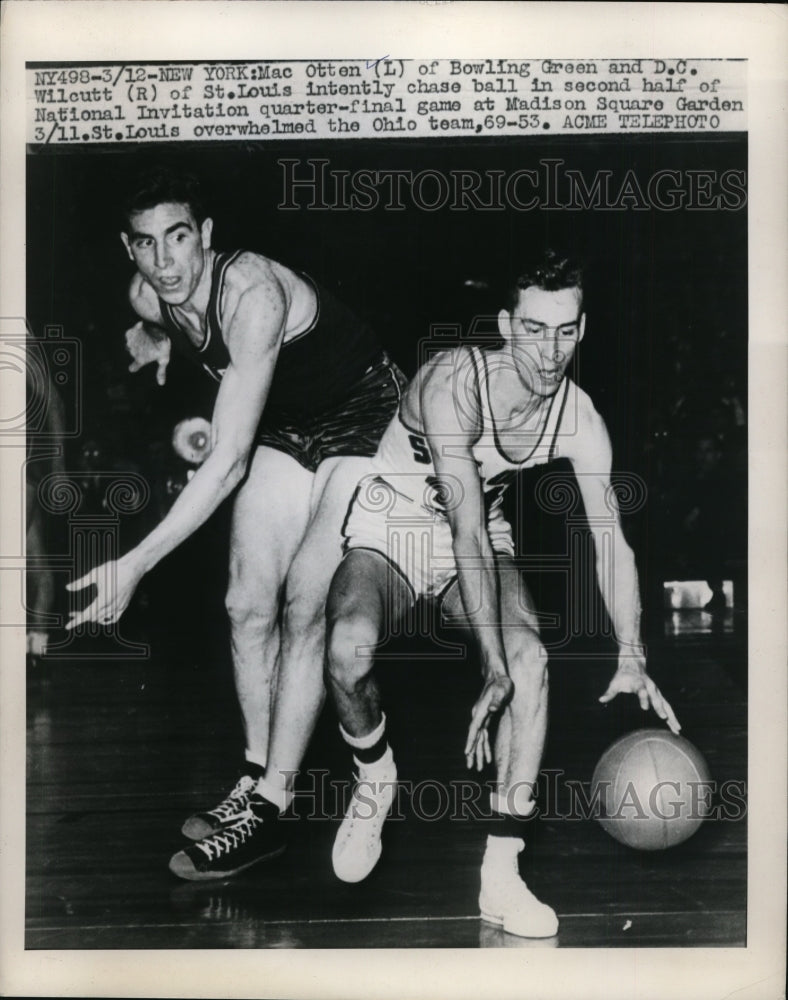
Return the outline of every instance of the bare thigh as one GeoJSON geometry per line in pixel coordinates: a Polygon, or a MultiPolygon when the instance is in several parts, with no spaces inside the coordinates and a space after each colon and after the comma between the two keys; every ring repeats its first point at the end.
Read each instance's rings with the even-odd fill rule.
{"type": "Polygon", "coordinates": [[[251,462],[249,473],[236,498],[233,511],[230,547],[230,592],[236,591],[232,601],[243,605],[255,601],[278,602],[284,580],[309,523],[311,496],[315,476],[289,456],[272,448],[260,446],[256,450],[251,462]]]}
{"type": "Polygon", "coordinates": [[[313,482],[310,520],[289,571],[287,585],[287,600],[289,623],[293,628],[323,616],[330,582],[342,558],[342,530],[357,484],[369,469],[370,459],[361,457],[343,457],[326,460],[319,468],[313,482]]]}

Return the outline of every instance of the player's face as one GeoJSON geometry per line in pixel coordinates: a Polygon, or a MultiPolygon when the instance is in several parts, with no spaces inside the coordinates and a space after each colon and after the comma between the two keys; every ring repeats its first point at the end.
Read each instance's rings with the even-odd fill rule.
{"type": "Polygon", "coordinates": [[[197,287],[204,270],[207,251],[210,247],[212,223],[208,218],[199,227],[189,206],[177,203],[163,203],[129,216],[129,232],[120,234],[130,257],[161,299],[172,305],[182,304],[190,299],[197,287]]]}
{"type": "Polygon", "coordinates": [[[531,287],[520,292],[518,302],[509,319],[510,343],[518,373],[530,390],[541,396],[551,396],[559,389],[578,344],[584,334],[585,316],[582,312],[582,293],[577,287],[552,291],[531,287]]]}

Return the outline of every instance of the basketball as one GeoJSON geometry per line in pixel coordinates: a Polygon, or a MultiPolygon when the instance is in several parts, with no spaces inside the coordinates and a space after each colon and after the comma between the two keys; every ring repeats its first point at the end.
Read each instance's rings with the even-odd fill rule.
{"type": "Polygon", "coordinates": [[[642,729],[620,738],[607,749],[597,764],[591,783],[592,802],[599,802],[599,812],[595,814],[603,828],[617,841],[640,850],[660,850],[682,843],[694,834],[711,811],[712,786],[707,764],[698,749],[686,739],[662,729],[642,729]]]}

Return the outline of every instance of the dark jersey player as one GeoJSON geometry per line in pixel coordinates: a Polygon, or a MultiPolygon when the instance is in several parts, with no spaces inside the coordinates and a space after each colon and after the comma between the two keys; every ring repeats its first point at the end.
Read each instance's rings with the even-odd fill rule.
{"type": "Polygon", "coordinates": [[[463,347],[433,355],[405,392],[397,414],[383,436],[369,476],[359,485],[345,526],[346,554],[330,587],[327,650],[331,686],[345,741],[353,750],[360,778],[334,845],[333,862],[336,876],[351,883],[367,877],[381,854],[381,828],[394,799],[397,775],[373,670],[375,646],[418,597],[435,597],[453,621],[471,630],[481,660],[483,688],[473,708],[465,750],[468,767],[494,762],[498,784],[490,805],[499,822],[488,839],[481,871],[481,915],[512,933],[528,937],[552,937],[559,925],[554,911],[531,894],[518,874],[517,855],[524,848],[523,821],[533,810],[532,790],[538,774],[546,735],[548,698],[546,653],[540,641],[536,612],[515,564],[511,530],[501,510],[502,491],[518,470],[564,457],[573,465],[596,547],[597,579],[620,645],[617,668],[601,702],[626,691],[637,695],[643,708],[653,707],[675,733],[680,729],[674,713],[646,671],[639,621],[638,579],[633,555],[623,536],[610,484],[611,448],[605,425],[588,397],[565,373],[585,329],[580,271],[569,260],[550,253],[521,275],[497,321],[504,346],[494,351],[463,347]],[[493,747],[487,731],[494,717],[500,717],[493,747]]]}
{"type": "Polygon", "coordinates": [[[293,782],[323,700],[322,675],[325,596],[341,552],[341,526],[350,497],[398,403],[403,380],[368,326],[309,278],[254,252],[217,253],[211,246],[212,220],[205,213],[196,179],[161,169],[145,174],[126,204],[122,241],[135,268],[129,301],[141,320],[126,333],[133,371],[156,362],[158,383],[164,384],[172,346],[188,356],[219,384],[212,417],[210,451],[161,523],[121,559],[98,567],[68,586],[72,591],[95,584],[95,600],[70,618],[70,629],[87,621],[112,623],[121,616],[142,576],[192,533],[234,492],[227,608],[230,620],[235,683],[245,725],[246,751],[241,778],[217,808],[189,817],[182,830],[195,844],[174,856],[169,866],[180,877],[195,879],[226,876],[282,850],[277,816],[289,806],[293,782]]]}

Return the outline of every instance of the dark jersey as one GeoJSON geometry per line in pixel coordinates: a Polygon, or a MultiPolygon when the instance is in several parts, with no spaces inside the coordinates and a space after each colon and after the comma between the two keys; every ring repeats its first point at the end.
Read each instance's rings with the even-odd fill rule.
{"type": "MultiPolygon", "coordinates": [[[[336,298],[304,274],[298,274],[315,288],[317,308],[314,320],[307,330],[281,346],[262,420],[268,424],[290,419],[314,416],[342,402],[375,360],[381,356],[382,349],[372,329],[336,298]]],[[[222,335],[221,302],[226,270],[243,251],[233,252],[216,253],[214,261],[211,288],[206,320],[207,332],[203,345],[196,347],[178,323],[173,309],[160,298],[159,303],[165,327],[176,349],[201,367],[218,382],[230,364],[230,356],[222,335]]]]}

